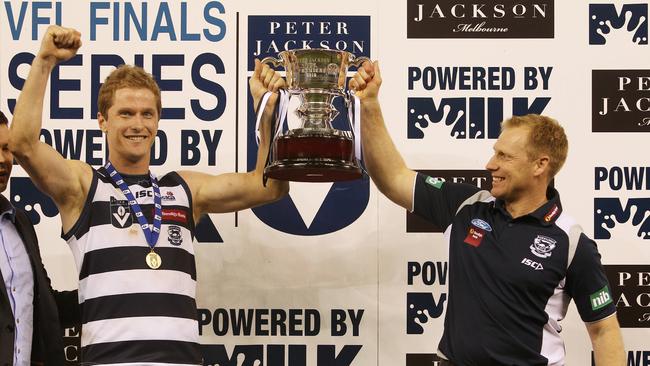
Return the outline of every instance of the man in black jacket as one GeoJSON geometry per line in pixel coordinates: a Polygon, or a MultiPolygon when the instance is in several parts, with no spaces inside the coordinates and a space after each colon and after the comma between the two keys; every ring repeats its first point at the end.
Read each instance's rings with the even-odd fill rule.
{"type": "MultiPolygon", "coordinates": [[[[71,325],[79,321],[79,309],[76,291],[57,292],[52,290],[51,285],[40,256],[37,239],[33,226],[24,212],[13,207],[5,197],[0,194],[0,366],[37,365],[64,365],[64,358],[61,323],[71,325]]],[[[8,121],[4,114],[0,111],[0,193],[6,189],[12,167],[13,157],[8,148],[9,136],[8,121]]]]}

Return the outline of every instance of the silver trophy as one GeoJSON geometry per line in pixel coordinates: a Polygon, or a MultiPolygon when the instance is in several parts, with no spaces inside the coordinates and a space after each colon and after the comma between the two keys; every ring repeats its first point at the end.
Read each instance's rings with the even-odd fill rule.
{"type": "Polygon", "coordinates": [[[341,181],[358,179],[362,175],[358,160],[360,156],[359,135],[359,105],[352,93],[346,91],[346,79],[348,67],[352,65],[358,67],[365,61],[370,61],[367,57],[357,57],[346,51],[326,49],[296,49],[279,52],[278,58],[268,57],[261,61],[275,67],[284,66],[286,73],[287,93],[281,93],[279,113],[280,120],[276,122],[276,129],[271,146],[270,158],[264,172],[266,176],[274,179],[307,182],[322,182],[341,181]],[[299,128],[282,130],[282,111],[287,109],[288,99],[296,95],[300,101],[300,106],[295,112],[302,122],[299,128]],[[332,128],[332,121],[339,113],[333,104],[337,97],[342,97],[349,109],[350,131],[332,128]],[[352,108],[356,103],[357,109],[352,108]]]}

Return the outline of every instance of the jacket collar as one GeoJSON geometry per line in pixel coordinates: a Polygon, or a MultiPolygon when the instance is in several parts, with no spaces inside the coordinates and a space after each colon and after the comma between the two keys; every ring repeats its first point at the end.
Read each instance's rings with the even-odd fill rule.
{"type": "Polygon", "coordinates": [[[16,210],[14,207],[4,195],[0,195],[0,217],[7,215],[10,220],[14,223],[15,223],[16,217],[16,210]]]}

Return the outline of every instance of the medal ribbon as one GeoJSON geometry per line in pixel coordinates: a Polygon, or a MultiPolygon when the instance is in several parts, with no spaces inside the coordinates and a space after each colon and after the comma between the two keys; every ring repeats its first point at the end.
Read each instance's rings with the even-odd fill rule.
{"type": "MultiPolygon", "coordinates": [[[[279,97],[277,101],[278,107],[275,114],[275,120],[270,129],[270,135],[269,148],[265,164],[265,168],[269,166],[271,157],[274,153],[274,140],[279,137],[285,126],[289,128],[286,120],[288,111],[288,107],[290,99],[290,93],[283,89],[278,89],[279,97]]],[[[260,127],[262,115],[268,104],[269,99],[272,93],[271,91],[267,91],[263,96],[258,106],[257,111],[255,127],[256,142],[259,147],[260,141],[260,127]]],[[[264,187],[266,187],[268,176],[264,173],[262,181],[264,187]]]]}
{"type": "MultiPolygon", "coordinates": [[[[276,117],[275,126],[271,129],[272,136],[279,137],[286,123],[290,98],[290,93],[283,89],[278,89],[279,97],[279,106],[276,112],[276,117]]],[[[263,96],[257,110],[256,121],[255,125],[256,141],[259,146],[260,140],[260,127],[262,115],[267,106],[270,97],[272,93],[271,91],[267,91],[263,96]]]]}
{"type": "Polygon", "coordinates": [[[150,172],[150,177],[154,195],[154,216],[153,225],[149,225],[141,209],[129,187],[111,163],[108,161],[105,166],[104,166],[113,182],[119,187],[127,199],[130,207],[134,213],[143,232],[149,246],[153,250],[158,240],[162,223],[162,208],[161,203],[162,201],[159,187],[155,176],[150,172]]]}

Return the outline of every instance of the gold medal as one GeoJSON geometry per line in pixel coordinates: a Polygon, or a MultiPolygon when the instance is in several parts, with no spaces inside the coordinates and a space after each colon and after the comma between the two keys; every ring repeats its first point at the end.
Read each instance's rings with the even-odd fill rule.
{"type": "Polygon", "coordinates": [[[162,263],[162,260],[160,256],[152,250],[151,251],[151,252],[146,255],[146,262],[148,266],[152,269],[156,269],[160,267],[162,263]]]}

